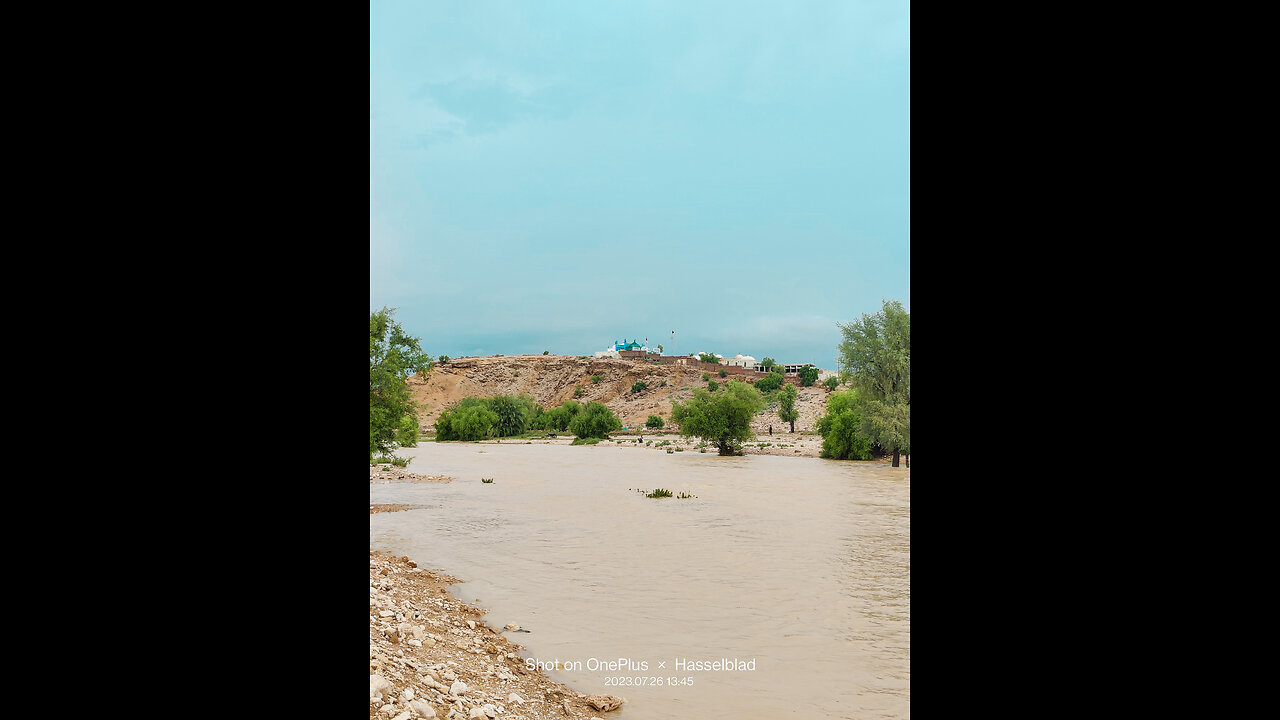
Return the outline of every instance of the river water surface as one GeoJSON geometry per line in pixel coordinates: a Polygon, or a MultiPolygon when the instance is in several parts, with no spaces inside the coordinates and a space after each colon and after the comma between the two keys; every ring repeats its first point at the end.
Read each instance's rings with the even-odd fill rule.
{"type": "Polygon", "coordinates": [[[579,692],[623,696],[628,702],[606,716],[618,720],[653,720],[671,718],[910,718],[910,470],[878,464],[769,456],[728,457],[632,447],[429,443],[396,451],[412,459],[408,471],[457,477],[446,485],[396,482],[370,485],[370,502],[421,505],[409,511],[370,514],[370,547],[410,556],[425,567],[441,569],[466,581],[452,587],[456,596],[490,610],[485,620],[497,630],[513,621],[532,632],[507,635],[537,661],[581,664],[582,668],[547,672],[579,692]],[[708,663],[723,659],[755,662],[753,670],[689,670],[689,661],[708,663]],[[649,499],[633,490],[660,487],[697,496],[689,499],[649,499]],[[598,666],[625,659],[619,669],[598,666]]]}

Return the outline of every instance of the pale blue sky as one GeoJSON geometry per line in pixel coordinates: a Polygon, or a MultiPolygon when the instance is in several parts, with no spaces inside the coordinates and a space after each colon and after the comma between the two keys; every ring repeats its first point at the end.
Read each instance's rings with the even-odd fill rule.
{"type": "Polygon", "coordinates": [[[840,333],[836,325],[879,310],[882,298],[910,304],[910,3],[885,0],[812,2],[443,1],[371,2],[370,17],[370,309],[397,307],[396,317],[431,355],[590,354],[624,338],[665,344],[667,354],[705,351],[834,367],[840,333]]]}

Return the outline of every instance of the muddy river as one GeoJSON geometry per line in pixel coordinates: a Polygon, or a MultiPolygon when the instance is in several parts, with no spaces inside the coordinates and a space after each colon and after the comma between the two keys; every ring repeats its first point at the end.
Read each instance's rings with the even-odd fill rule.
{"type": "Polygon", "coordinates": [[[443,570],[466,581],[452,588],[456,596],[490,610],[485,620],[497,629],[512,621],[531,632],[512,635],[529,659],[552,668],[547,674],[580,692],[623,696],[628,702],[607,716],[616,720],[684,718],[910,718],[910,470],[878,464],[767,456],[725,457],[688,451],[670,454],[648,448],[501,444],[425,443],[396,452],[413,460],[406,469],[419,474],[447,474],[458,479],[445,485],[396,482],[370,485],[370,503],[404,503],[416,509],[370,515],[370,548],[408,555],[426,567],[443,570]],[[635,491],[662,487],[696,497],[651,499],[635,491]]]}

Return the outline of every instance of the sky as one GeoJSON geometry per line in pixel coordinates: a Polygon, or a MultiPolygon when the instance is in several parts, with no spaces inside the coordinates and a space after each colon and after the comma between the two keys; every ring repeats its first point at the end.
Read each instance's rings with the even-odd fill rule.
{"type": "Polygon", "coordinates": [[[370,310],[396,308],[395,318],[432,355],[592,354],[624,339],[663,345],[664,354],[717,353],[836,368],[839,327],[896,299],[910,310],[910,4],[901,0],[761,2],[576,0],[372,2],[370,6],[370,310]]]}

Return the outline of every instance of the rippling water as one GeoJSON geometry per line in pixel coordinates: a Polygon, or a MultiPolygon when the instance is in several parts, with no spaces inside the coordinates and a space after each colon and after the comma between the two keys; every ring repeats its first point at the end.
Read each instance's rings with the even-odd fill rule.
{"type": "Polygon", "coordinates": [[[512,621],[532,631],[509,636],[537,660],[581,661],[583,669],[547,673],[581,692],[614,694],[629,701],[610,718],[908,718],[910,693],[910,470],[870,464],[768,456],[735,457],[623,447],[426,443],[397,453],[414,459],[407,470],[458,477],[448,485],[398,483],[370,485],[370,502],[423,505],[415,510],[370,515],[370,547],[408,555],[426,567],[443,569],[467,582],[453,587],[456,595],[491,610],[485,619],[497,629],[512,621]],[[692,671],[675,669],[679,660],[755,659],[754,671],[692,671]],[[648,499],[631,489],[659,487],[695,494],[695,499],[648,499]],[[648,665],[647,671],[589,669],[592,659],[616,662],[620,658],[648,665]],[[617,677],[663,678],[662,686],[612,685],[617,677]],[[672,678],[692,678],[691,685],[668,685],[672,678]]]}

